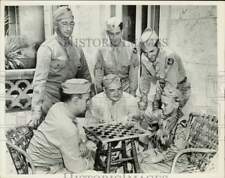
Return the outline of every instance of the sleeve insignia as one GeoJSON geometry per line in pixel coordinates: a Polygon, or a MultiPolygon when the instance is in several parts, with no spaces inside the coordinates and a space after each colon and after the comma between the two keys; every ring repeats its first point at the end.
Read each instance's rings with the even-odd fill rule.
{"type": "Polygon", "coordinates": [[[174,63],[174,59],[172,58],[168,58],[167,63],[169,65],[173,65],[174,63]]]}

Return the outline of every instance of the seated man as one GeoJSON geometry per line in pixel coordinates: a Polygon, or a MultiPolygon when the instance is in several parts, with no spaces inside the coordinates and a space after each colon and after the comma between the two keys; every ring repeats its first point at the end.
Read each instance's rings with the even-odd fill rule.
{"type": "Polygon", "coordinates": [[[28,148],[28,152],[36,168],[36,173],[64,173],[68,172],[77,173],[93,168],[93,161],[89,151],[86,146],[86,139],[82,133],[79,129],[77,120],[76,116],[85,111],[87,106],[87,101],[89,100],[90,86],[91,84],[85,79],[70,79],[62,84],[62,102],[58,102],[51,107],[45,119],[38,128],[37,130],[34,130],[34,135],[32,139],[28,148]]]}
{"type": "Polygon", "coordinates": [[[110,74],[106,76],[105,76],[103,80],[104,92],[102,92],[96,95],[92,98],[90,106],[86,113],[86,119],[88,120],[88,124],[92,124],[109,123],[116,122],[127,123],[131,121],[132,116],[137,114],[138,110],[137,101],[137,99],[131,95],[123,91],[120,78],[116,75],[114,74],[110,74]]]}
{"type": "MultiPolygon", "coordinates": [[[[106,123],[106,124],[117,123],[121,123],[127,125],[127,126],[136,124],[132,121],[134,115],[135,117],[138,113],[138,109],[137,100],[134,96],[125,92],[123,92],[121,81],[119,76],[114,74],[107,74],[103,79],[103,87],[104,91],[96,95],[92,98],[88,109],[86,113],[87,125],[92,125],[106,123]]],[[[98,164],[99,164],[103,166],[106,162],[106,157],[101,157],[101,162],[100,159],[98,164]]],[[[120,156],[119,152],[114,152],[112,155],[112,160],[116,159],[120,156]]],[[[115,147],[121,147],[120,142],[113,142],[112,146],[115,147]]],[[[107,145],[103,145],[105,149],[107,149],[107,145]]],[[[117,171],[117,168],[114,170],[112,171],[117,171]]]]}
{"type": "Polygon", "coordinates": [[[141,125],[147,130],[146,125],[150,125],[157,122],[158,128],[155,132],[154,136],[150,138],[149,143],[149,149],[143,152],[139,155],[142,165],[142,169],[146,172],[151,167],[153,163],[157,163],[167,159],[169,155],[167,151],[176,151],[183,148],[185,146],[186,132],[184,122],[184,118],[180,118],[180,115],[178,114],[179,100],[180,95],[179,91],[174,88],[168,86],[164,88],[160,99],[161,101],[161,109],[156,110],[152,112],[152,116],[146,116],[142,121],[141,125]]]}

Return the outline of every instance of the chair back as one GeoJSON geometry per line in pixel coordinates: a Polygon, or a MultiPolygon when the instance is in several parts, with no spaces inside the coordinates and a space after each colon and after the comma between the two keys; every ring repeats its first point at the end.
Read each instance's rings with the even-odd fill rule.
{"type": "MultiPolygon", "coordinates": [[[[188,138],[187,143],[187,148],[195,148],[200,149],[202,148],[216,150],[218,149],[218,120],[216,116],[202,114],[192,113],[189,116],[189,120],[188,125],[190,129],[188,138]]],[[[199,171],[204,171],[206,166],[210,161],[210,159],[216,154],[214,153],[209,154],[199,153],[190,153],[188,158],[190,162],[196,166],[201,170],[199,171]]]]}
{"type": "Polygon", "coordinates": [[[27,149],[31,139],[33,135],[33,131],[31,127],[25,126],[19,126],[21,127],[16,127],[18,128],[8,130],[6,134],[6,140],[7,138],[6,144],[12,159],[15,167],[18,174],[28,174],[30,169],[31,169],[32,174],[34,171],[34,167],[31,160],[29,156],[26,152],[26,148],[27,149]]]}

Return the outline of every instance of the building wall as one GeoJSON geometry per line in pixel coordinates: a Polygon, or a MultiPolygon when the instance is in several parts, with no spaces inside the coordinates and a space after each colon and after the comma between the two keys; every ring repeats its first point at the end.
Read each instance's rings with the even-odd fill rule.
{"type": "Polygon", "coordinates": [[[43,6],[20,6],[19,9],[19,21],[20,35],[24,35],[29,41],[30,44],[37,42],[42,42],[44,39],[44,15],[43,6]]]}
{"type": "Polygon", "coordinates": [[[98,48],[103,44],[103,40],[106,36],[105,31],[105,24],[106,20],[110,17],[110,6],[108,5],[97,5],[91,6],[87,5],[83,5],[81,6],[71,6],[71,8],[75,17],[75,26],[73,34],[73,39],[77,44],[81,46],[84,51],[89,67],[92,76],[93,78],[93,69],[96,62],[96,53],[98,48]]]}
{"type": "Polygon", "coordinates": [[[217,105],[216,100],[216,85],[215,76],[217,72],[217,38],[216,7],[212,6],[160,6],[160,19],[159,32],[160,38],[167,42],[169,46],[181,56],[185,68],[186,68],[188,79],[190,80],[192,87],[192,94],[189,102],[186,107],[186,112],[195,111],[210,112],[208,113],[216,112],[217,105]]]}

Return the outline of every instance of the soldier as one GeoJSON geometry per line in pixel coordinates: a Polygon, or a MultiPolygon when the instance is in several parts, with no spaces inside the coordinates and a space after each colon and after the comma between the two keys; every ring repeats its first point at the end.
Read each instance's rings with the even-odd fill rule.
{"type": "Polygon", "coordinates": [[[134,44],[130,42],[123,40],[122,37],[123,24],[120,20],[115,17],[112,17],[107,21],[106,26],[106,31],[109,38],[110,43],[109,45],[98,50],[97,57],[97,61],[94,70],[96,86],[98,92],[101,92],[103,89],[102,85],[103,77],[108,74],[112,73],[117,75],[121,78],[123,91],[125,91],[135,96],[138,85],[138,74],[139,62],[137,52],[134,44]]]}
{"type": "Polygon", "coordinates": [[[150,126],[153,124],[157,123],[158,127],[154,134],[150,139],[148,145],[149,145],[148,150],[144,151],[139,157],[144,158],[141,162],[142,168],[146,172],[152,164],[160,162],[164,160],[170,159],[171,153],[177,152],[185,147],[186,140],[188,132],[187,133],[185,122],[186,124],[186,118],[180,116],[178,112],[179,105],[179,101],[181,97],[181,93],[176,89],[171,86],[167,85],[162,92],[161,98],[160,98],[162,105],[162,109],[158,109],[158,111],[154,111],[151,116],[146,117],[141,123],[142,127],[150,126]]]}
{"type": "Polygon", "coordinates": [[[75,46],[75,45],[72,41],[71,36],[75,25],[74,21],[74,17],[71,10],[67,7],[63,6],[56,10],[53,17],[56,34],[48,40],[43,43],[40,47],[37,53],[37,63],[33,83],[32,113],[32,122],[29,122],[30,126],[37,127],[44,118],[48,111],[51,106],[55,103],[60,101],[60,94],[59,89],[61,85],[65,80],[73,78],[83,78],[91,81],[91,78],[86,60],[82,49],[75,46]]]}
{"type": "Polygon", "coordinates": [[[182,94],[182,98],[180,102],[180,106],[183,107],[189,99],[190,95],[190,84],[187,79],[186,73],[181,60],[179,56],[175,52],[171,51],[168,47],[162,45],[159,39],[157,34],[150,28],[146,28],[141,37],[140,43],[141,55],[141,67],[140,71],[141,75],[140,88],[140,92],[144,101],[148,102],[147,96],[152,84],[157,84],[157,89],[159,93],[167,84],[171,85],[179,90],[182,94]]]}
{"type": "Polygon", "coordinates": [[[86,110],[87,105],[90,95],[90,87],[91,83],[84,79],[70,79],[63,83],[62,84],[62,102],[55,103],[50,109],[45,119],[35,131],[34,129],[34,135],[32,138],[27,151],[35,167],[36,173],[52,174],[57,173],[79,173],[86,170],[93,169],[93,159],[90,151],[88,147],[88,141],[80,128],[79,123],[77,116],[86,110]]]}

